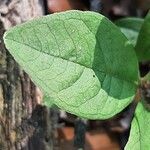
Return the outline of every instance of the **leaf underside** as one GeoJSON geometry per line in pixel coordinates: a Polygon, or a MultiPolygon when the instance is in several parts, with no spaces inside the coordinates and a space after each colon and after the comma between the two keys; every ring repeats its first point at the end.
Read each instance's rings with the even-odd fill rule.
{"type": "Polygon", "coordinates": [[[150,112],[146,110],[142,104],[143,103],[139,103],[136,109],[135,116],[132,122],[131,129],[130,133],[129,140],[125,148],[125,150],[149,150],[150,148],[150,112]]]}
{"type": "MultiPolygon", "coordinates": [[[[105,119],[111,117],[122,110],[124,108],[131,102],[135,93],[136,86],[135,83],[137,80],[138,74],[137,59],[132,46],[118,28],[102,15],[92,12],[69,11],[62,13],[58,13],[40,18],[15,27],[6,32],[4,37],[4,41],[7,48],[17,61],[30,76],[32,79],[55,104],[61,108],[69,112],[85,118],[94,119],[105,119]]],[[[49,102],[47,99],[46,103],[48,106],[49,102]]]]}

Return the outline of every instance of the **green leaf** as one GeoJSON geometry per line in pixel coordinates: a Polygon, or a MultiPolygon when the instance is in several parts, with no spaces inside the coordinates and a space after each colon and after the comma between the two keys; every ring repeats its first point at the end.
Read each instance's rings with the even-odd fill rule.
{"type": "Polygon", "coordinates": [[[141,79],[144,81],[150,81],[150,72],[149,72],[141,79]]]}
{"type": "Polygon", "coordinates": [[[136,44],[140,29],[141,29],[142,24],[144,20],[140,18],[129,17],[127,18],[120,19],[115,22],[116,25],[119,26],[122,32],[129,40],[130,42],[131,40],[131,43],[135,46],[136,44]]]}
{"type": "Polygon", "coordinates": [[[131,102],[135,93],[138,74],[138,65],[136,56],[133,47],[115,25],[103,16],[93,12],[70,11],[62,13],[59,13],[43,17],[18,26],[11,29],[5,33],[4,39],[6,46],[17,61],[31,77],[32,79],[55,104],[61,108],[69,112],[85,118],[96,119],[103,119],[111,117],[119,112],[131,102]]]}
{"type": "Polygon", "coordinates": [[[142,104],[143,103],[139,103],[136,109],[135,115],[133,120],[132,122],[130,134],[129,140],[125,148],[125,150],[149,150],[150,148],[150,112],[146,110],[142,104]]]}
{"type": "Polygon", "coordinates": [[[139,60],[141,61],[145,61],[150,60],[150,12],[149,12],[146,17],[140,31],[137,42],[135,49],[136,47],[136,52],[139,60]]]}
{"type": "Polygon", "coordinates": [[[54,107],[55,105],[54,101],[48,96],[46,95],[44,95],[43,100],[43,104],[50,107],[54,107]]]}
{"type": "Polygon", "coordinates": [[[146,74],[145,79],[148,79],[146,80],[150,81],[150,72],[146,74]]]}
{"type": "Polygon", "coordinates": [[[115,23],[117,26],[129,29],[139,32],[143,23],[144,19],[140,18],[130,17],[126,17],[128,18],[123,18],[116,21],[115,23]]]}

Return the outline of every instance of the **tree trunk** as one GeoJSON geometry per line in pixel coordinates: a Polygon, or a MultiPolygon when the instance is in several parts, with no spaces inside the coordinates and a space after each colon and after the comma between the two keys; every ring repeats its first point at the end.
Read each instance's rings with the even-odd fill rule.
{"type": "Polygon", "coordinates": [[[46,107],[39,105],[41,101],[41,94],[39,90],[32,82],[26,73],[22,71],[9,53],[5,48],[2,39],[4,31],[15,25],[26,21],[44,14],[44,8],[42,2],[44,1],[36,0],[0,0],[0,14],[1,12],[0,21],[0,150],[53,150],[53,143],[52,138],[53,136],[51,128],[50,111],[46,107]]]}

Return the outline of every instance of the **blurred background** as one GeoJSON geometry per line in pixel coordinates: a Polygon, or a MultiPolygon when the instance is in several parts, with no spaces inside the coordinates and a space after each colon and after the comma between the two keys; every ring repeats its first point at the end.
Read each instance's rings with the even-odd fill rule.
{"type": "MultiPolygon", "coordinates": [[[[130,126],[133,117],[136,104],[136,100],[116,116],[108,120],[86,120],[60,110],[56,107],[50,109],[40,105],[42,101],[42,94],[38,88],[32,82],[26,73],[21,70],[4,46],[2,39],[4,31],[13,26],[25,22],[33,18],[40,16],[73,9],[85,11],[94,11],[102,14],[109,18],[110,20],[115,21],[118,19],[126,17],[135,17],[144,18],[150,8],[150,0],[0,0],[0,77],[0,150],[74,150],[80,149],[91,150],[123,150],[129,136],[130,126]]],[[[144,62],[140,64],[140,72],[143,77],[150,69],[150,62],[144,62]]]]}

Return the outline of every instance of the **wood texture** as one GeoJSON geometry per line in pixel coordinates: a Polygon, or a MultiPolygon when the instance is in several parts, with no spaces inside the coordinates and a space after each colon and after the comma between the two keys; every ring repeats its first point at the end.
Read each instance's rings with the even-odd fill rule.
{"type": "Polygon", "coordinates": [[[22,71],[6,49],[5,49],[2,38],[4,31],[15,25],[16,25],[36,17],[38,17],[44,14],[44,9],[42,1],[36,0],[4,0],[0,2],[0,15],[1,13],[0,20],[0,150],[53,150],[53,145],[52,136],[53,136],[51,128],[52,128],[51,123],[50,116],[51,114],[49,109],[43,106],[39,105],[41,102],[41,93],[39,89],[34,85],[30,79],[27,74],[22,71]]]}

